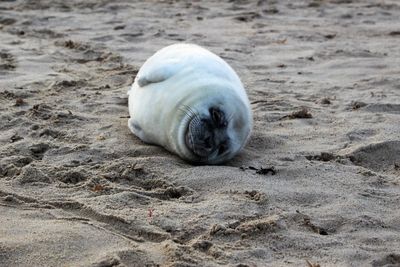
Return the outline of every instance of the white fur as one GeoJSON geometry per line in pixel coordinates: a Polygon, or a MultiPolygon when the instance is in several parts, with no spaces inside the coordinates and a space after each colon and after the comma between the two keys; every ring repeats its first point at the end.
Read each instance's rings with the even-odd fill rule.
{"type": "Polygon", "coordinates": [[[248,139],[252,126],[252,117],[249,102],[241,81],[231,67],[218,56],[199,46],[190,44],[176,44],[161,49],[148,59],[140,69],[134,82],[129,92],[129,111],[131,118],[127,123],[132,132],[145,142],[160,145],[183,158],[190,161],[196,161],[195,157],[185,144],[185,134],[189,120],[182,110],[183,105],[188,107],[200,114],[208,114],[208,109],[212,106],[217,106],[227,114],[233,116],[228,128],[228,134],[232,142],[230,146],[231,153],[222,157],[211,157],[206,163],[215,164],[228,160],[238,153],[248,139]],[[135,128],[135,124],[141,126],[135,128]]]}

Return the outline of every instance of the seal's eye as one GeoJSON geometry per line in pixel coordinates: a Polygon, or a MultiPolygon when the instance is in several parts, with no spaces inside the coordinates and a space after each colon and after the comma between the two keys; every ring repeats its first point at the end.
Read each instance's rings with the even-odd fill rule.
{"type": "Polygon", "coordinates": [[[218,108],[213,108],[213,107],[209,109],[209,111],[210,115],[213,122],[217,127],[226,127],[227,125],[227,123],[225,119],[225,115],[223,111],[222,111],[218,108]]]}

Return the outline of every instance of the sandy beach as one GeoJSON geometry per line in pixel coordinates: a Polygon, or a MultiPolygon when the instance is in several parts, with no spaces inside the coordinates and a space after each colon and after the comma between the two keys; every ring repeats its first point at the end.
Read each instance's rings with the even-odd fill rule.
{"type": "Polygon", "coordinates": [[[90,0],[85,1],[39,0],[0,0],[0,266],[249,266],[400,266],[400,2],[395,0],[164,1],[90,0]],[[127,126],[128,108],[127,91],[144,61],[161,47],[179,42],[196,43],[225,59],[239,75],[249,96],[254,118],[254,128],[249,142],[237,157],[222,166],[193,166],[158,146],[147,145],[131,133],[127,126]]]}

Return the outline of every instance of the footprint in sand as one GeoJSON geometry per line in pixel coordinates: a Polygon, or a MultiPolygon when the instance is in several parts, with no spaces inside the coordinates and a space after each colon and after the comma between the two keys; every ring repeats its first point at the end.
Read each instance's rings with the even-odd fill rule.
{"type": "Polygon", "coordinates": [[[395,140],[393,141],[388,141],[366,145],[359,148],[354,151],[348,155],[351,161],[356,165],[362,166],[368,169],[379,172],[385,172],[393,170],[400,165],[400,141],[395,140]]]}

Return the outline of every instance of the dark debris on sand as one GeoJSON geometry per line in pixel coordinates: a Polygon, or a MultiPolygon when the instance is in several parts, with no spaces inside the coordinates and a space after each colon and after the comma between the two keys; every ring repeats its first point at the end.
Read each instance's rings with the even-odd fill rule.
{"type": "Polygon", "coordinates": [[[288,115],[283,116],[280,120],[289,119],[296,119],[311,118],[313,117],[309,110],[306,108],[302,108],[301,110],[297,111],[294,112],[288,115]]]}
{"type": "Polygon", "coordinates": [[[271,175],[275,175],[277,172],[274,166],[265,168],[263,167],[258,168],[251,166],[247,167],[243,167],[243,166],[239,168],[244,171],[248,169],[251,170],[255,170],[256,172],[256,174],[266,175],[271,174],[271,175]]]}

